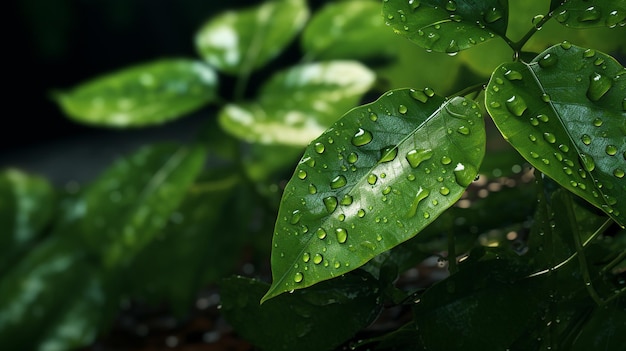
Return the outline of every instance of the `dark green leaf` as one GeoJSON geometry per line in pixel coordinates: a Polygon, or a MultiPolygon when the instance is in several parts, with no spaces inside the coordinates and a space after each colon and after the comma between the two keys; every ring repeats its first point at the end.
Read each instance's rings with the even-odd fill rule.
{"type": "Polygon", "coordinates": [[[626,26],[626,3],[622,0],[604,0],[600,1],[576,0],[551,0],[551,6],[556,20],[567,27],[578,28],[600,27],[605,26],[611,28],[626,26]]]}
{"type": "Polygon", "coordinates": [[[316,350],[329,350],[350,338],[358,331],[370,324],[378,315],[382,307],[380,293],[377,281],[366,275],[345,275],[331,282],[325,282],[306,290],[299,290],[289,294],[285,294],[259,305],[259,301],[268,288],[268,284],[245,278],[237,277],[225,280],[221,286],[222,310],[226,318],[244,338],[265,350],[316,350]]]}
{"type": "Polygon", "coordinates": [[[375,76],[368,68],[355,61],[328,61],[330,62],[299,65],[276,74],[264,85],[256,102],[243,104],[229,104],[222,109],[219,116],[222,127],[230,133],[246,141],[267,144],[278,144],[304,146],[318,136],[342,114],[357,103],[360,98],[374,83],[375,76]]]}
{"type": "Polygon", "coordinates": [[[423,48],[438,52],[445,52],[451,55],[457,54],[459,51],[470,48],[494,38],[498,35],[504,37],[507,28],[508,14],[508,0],[487,0],[478,2],[471,0],[389,0],[383,2],[383,12],[388,24],[393,28],[395,32],[406,37],[423,48]]]}
{"type": "Polygon", "coordinates": [[[260,5],[239,11],[228,11],[209,20],[198,32],[195,39],[196,47],[204,60],[221,71],[232,74],[244,74],[260,67],[279,54],[297,34],[308,19],[309,11],[305,0],[277,0],[264,2],[260,5]]]}
{"type": "Polygon", "coordinates": [[[4,270],[13,260],[17,259],[24,249],[36,239],[44,228],[49,222],[53,213],[55,202],[55,196],[54,191],[47,180],[38,176],[30,175],[15,169],[8,169],[0,172],[0,226],[1,230],[0,235],[0,272],[4,270]]]}
{"type": "Polygon", "coordinates": [[[398,46],[402,44],[403,39],[393,34],[385,25],[381,12],[380,1],[351,0],[335,3],[329,3],[319,10],[307,25],[302,35],[301,43],[302,47],[307,54],[318,59],[361,59],[387,57],[392,57],[396,55],[398,46]]]}
{"type": "Polygon", "coordinates": [[[272,253],[273,285],[264,300],[289,290],[303,288],[340,275],[357,268],[379,254],[414,236],[454,203],[476,176],[484,155],[485,139],[484,122],[477,104],[460,97],[447,101],[428,90],[401,89],[387,93],[375,102],[352,110],[308,146],[292,178],[286,187],[274,233],[272,253]]]}
{"type": "Polygon", "coordinates": [[[204,149],[197,147],[182,147],[174,145],[146,146],[129,157],[119,160],[101,175],[85,192],[77,201],[72,210],[74,216],[79,217],[70,222],[55,229],[62,234],[84,242],[87,248],[103,255],[107,265],[117,266],[128,262],[163,229],[172,213],[180,204],[203,165],[206,153],[204,149]]]}
{"type": "Polygon", "coordinates": [[[156,304],[169,300],[174,310],[181,314],[187,312],[196,293],[202,285],[214,282],[230,273],[238,256],[240,244],[235,238],[233,233],[216,225],[224,211],[232,211],[231,207],[224,210],[223,206],[233,189],[240,181],[239,177],[231,172],[222,173],[214,172],[204,176],[202,180],[192,185],[189,194],[177,210],[171,214],[164,229],[137,257],[129,268],[125,269],[126,285],[130,295],[136,298],[144,298],[156,304]]]}
{"type": "Polygon", "coordinates": [[[18,350],[34,350],[45,345],[51,350],[63,350],[72,349],[90,342],[94,339],[104,315],[105,296],[103,292],[97,271],[85,258],[84,251],[74,244],[53,238],[36,247],[27,257],[0,279],[0,338],[4,348],[18,350]]]}
{"type": "Polygon", "coordinates": [[[127,68],[93,79],[66,92],[56,93],[55,98],[67,115],[79,122],[94,125],[112,127],[133,127],[160,124],[182,116],[201,107],[214,99],[217,85],[217,78],[214,72],[202,62],[186,59],[166,59],[143,64],[127,68]]]}
{"type": "Polygon", "coordinates": [[[494,71],[486,91],[486,105],[491,116],[504,137],[535,167],[566,188],[604,211],[622,226],[626,224],[626,201],[619,201],[626,198],[625,160],[626,154],[626,71],[622,65],[606,54],[564,43],[550,48],[528,63],[519,62],[503,64],[494,71]]]}
{"type": "Polygon", "coordinates": [[[588,350],[607,351],[618,350],[624,347],[623,332],[626,328],[626,300],[623,298],[614,300],[612,303],[597,308],[587,322],[579,335],[578,334],[571,349],[573,351],[584,351],[588,350]]]}

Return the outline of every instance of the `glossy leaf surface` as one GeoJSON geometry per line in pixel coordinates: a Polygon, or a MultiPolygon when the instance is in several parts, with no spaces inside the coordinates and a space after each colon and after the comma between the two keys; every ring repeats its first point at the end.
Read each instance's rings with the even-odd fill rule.
{"type": "Polygon", "coordinates": [[[626,167],[626,69],[607,54],[566,44],[551,47],[527,64],[520,62],[503,64],[495,70],[487,87],[486,98],[487,109],[504,137],[535,167],[566,188],[601,209],[624,227],[626,220],[626,180],[624,176],[626,167]]]}
{"type": "Polygon", "coordinates": [[[199,147],[180,147],[176,145],[161,145],[144,147],[129,157],[121,159],[108,168],[94,183],[89,186],[73,207],[71,215],[80,217],[56,230],[66,235],[85,242],[87,248],[103,255],[107,265],[115,266],[128,262],[163,229],[172,213],[180,204],[204,164],[205,150],[199,147]]]}
{"type": "Polygon", "coordinates": [[[382,307],[381,292],[377,281],[364,273],[362,276],[352,275],[343,276],[331,282],[322,283],[309,289],[296,291],[291,294],[284,294],[259,306],[259,300],[267,290],[268,284],[241,277],[235,277],[225,280],[221,286],[222,310],[226,318],[242,336],[264,350],[331,350],[371,323],[378,315],[382,307]]]}
{"type": "Polygon", "coordinates": [[[554,14],[554,18],[560,23],[568,27],[577,28],[602,27],[603,26],[611,28],[626,26],[626,3],[622,0],[597,0],[593,1],[583,0],[552,0],[551,4],[554,14]]]}
{"type": "Polygon", "coordinates": [[[65,92],[56,93],[55,98],[65,113],[70,117],[79,122],[92,125],[111,127],[128,127],[160,124],[187,114],[201,107],[214,99],[217,86],[217,78],[213,70],[201,62],[187,59],[165,59],[134,66],[112,72],[84,83],[65,92]]]}
{"type": "Polygon", "coordinates": [[[298,33],[308,19],[309,11],[305,0],[277,0],[273,1],[267,1],[257,6],[237,11],[228,11],[209,20],[196,34],[195,43],[201,57],[212,66],[221,71],[232,74],[239,74],[248,72],[262,66],[281,52],[298,33]]]}
{"type": "Polygon", "coordinates": [[[392,57],[397,54],[397,50],[404,40],[393,33],[385,24],[382,17],[380,1],[352,0],[327,4],[315,14],[305,28],[301,38],[301,45],[306,54],[317,59],[364,59],[371,58],[392,57]]]}
{"type": "Polygon", "coordinates": [[[504,36],[507,28],[508,14],[508,0],[488,0],[484,1],[458,0],[454,1],[444,0],[389,0],[383,2],[383,12],[388,25],[392,27],[395,32],[406,37],[423,48],[438,52],[443,52],[453,55],[462,50],[467,49],[499,36],[504,36]]]}
{"type": "Polygon", "coordinates": [[[230,133],[248,142],[305,146],[330,126],[339,116],[358,103],[359,98],[374,84],[375,75],[366,67],[355,61],[330,61],[322,63],[315,63],[296,66],[276,74],[263,86],[257,101],[243,104],[229,104],[222,109],[219,116],[221,126],[230,133]]]}
{"type": "Polygon", "coordinates": [[[430,223],[455,202],[476,176],[484,155],[485,139],[484,123],[478,105],[459,97],[446,101],[429,89],[422,91],[402,89],[387,93],[373,103],[353,109],[308,146],[292,178],[286,187],[275,228],[272,251],[273,285],[264,300],[293,289],[303,288],[348,272],[362,265],[378,254],[388,250],[412,237],[430,223]]]}
{"type": "Polygon", "coordinates": [[[8,169],[0,173],[0,226],[1,230],[0,235],[0,271],[4,270],[14,260],[18,259],[23,250],[37,238],[51,219],[55,205],[55,194],[51,185],[46,179],[14,169],[8,169]]]}

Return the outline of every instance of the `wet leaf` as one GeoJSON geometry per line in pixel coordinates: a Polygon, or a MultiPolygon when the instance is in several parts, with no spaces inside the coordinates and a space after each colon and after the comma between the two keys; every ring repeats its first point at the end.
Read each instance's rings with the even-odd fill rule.
{"type": "Polygon", "coordinates": [[[375,76],[368,68],[355,61],[331,61],[322,63],[303,64],[275,74],[262,88],[260,94],[255,102],[240,104],[228,104],[219,112],[220,124],[228,132],[248,142],[302,146],[306,145],[336,121],[337,117],[358,103],[359,98],[374,84],[375,76]]]}
{"type": "Polygon", "coordinates": [[[604,211],[622,226],[626,224],[626,202],[620,200],[626,198],[625,162],[626,158],[626,99],[626,71],[622,65],[606,54],[564,43],[549,48],[529,63],[520,62],[503,64],[495,70],[487,87],[486,98],[487,109],[502,134],[528,162],[561,185],[604,211]]]}
{"type": "Polygon", "coordinates": [[[301,46],[308,55],[320,60],[337,59],[360,59],[392,57],[396,55],[398,46],[405,40],[395,35],[385,25],[382,15],[380,1],[351,0],[335,3],[328,3],[314,15],[306,27],[302,35],[301,46]]]}
{"type": "Polygon", "coordinates": [[[217,86],[217,78],[213,70],[201,62],[187,59],[166,59],[138,65],[115,71],[81,84],[65,92],[55,93],[55,99],[66,115],[79,122],[92,125],[110,127],[133,127],[160,124],[183,116],[203,106],[214,99],[217,86]]]}
{"type": "Polygon", "coordinates": [[[85,243],[85,248],[103,256],[107,266],[122,265],[131,261],[136,254],[154,239],[155,235],[164,228],[173,211],[177,209],[203,165],[206,154],[204,149],[199,147],[183,147],[167,144],[144,147],[130,156],[119,160],[112,165],[93,183],[85,191],[70,210],[70,221],[54,229],[63,235],[85,243]]]}
{"type": "Polygon", "coordinates": [[[490,40],[498,36],[504,36],[507,28],[508,14],[508,0],[491,0],[478,2],[467,0],[390,0],[383,2],[383,13],[387,22],[395,32],[406,37],[421,47],[431,51],[442,52],[454,55],[461,51],[490,40]]]}
{"type": "Polygon", "coordinates": [[[623,0],[605,0],[601,1],[575,0],[561,1],[563,0],[551,0],[551,7],[553,10],[553,16],[557,21],[565,26],[575,28],[579,28],[600,27],[605,26],[610,28],[623,27],[626,25],[626,5],[623,0]]]}
{"type": "Polygon", "coordinates": [[[626,326],[626,300],[622,297],[621,299],[617,299],[607,305],[596,308],[587,321],[581,331],[576,337],[571,350],[575,351],[594,350],[604,351],[617,350],[623,347],[622,333],[626,326]]]}
{"type": "Polygon", "coordinates": [[[411,238],[430,223],[455,202],[476,176],[484,155],[485,139],[484,123],[478,105],[461,97],[446,101],[431,90],[401,89],[387,93],[373,103],[353,109],[308,146],[284,193],[274,233],[272,252],[273,284],[264,301],[288,290],[303,288],[340,275],[359,267],[377,255],[411,238]]]}
{"type": "Polygon", "coordinates": [[[221,286],[222,308],[225,317],[245,339],[264,350],[330,350],[351,337],[358,331],[370,324],[378,315],[382,307],[381,294],[377,281],[366,274],[359,275],[345,275],[331,282],[325,282],[306,290],[299,290],[289,294],[284,294],[259,306],[259,301],[268,288],[268,284],[241,277],[235,277],[224,280],[221,286]]]}
{"type": "Polygon", "coordinates": [[[0,235],[0,272],[2,271],[19,258],[20,254],[41,235],[44,228],[50,222],[55,206],[55,193],[50,183],[44,178],[34,175],[28,174],[16,169],[8,169],[0,172],[0,226],[1,230],[0,235]]]}
{"type": "Polygon", "coordinates": [[[227,11],[209,20],[197,33],[195,39],[196,47],[201,57],[212,66],[223,72],[236,75],[246,74],[263,65],[278,55],[295,37],[308,19],[309,11],[305,0],[276,0],[272,1],[266,1],[257,6],[237,11],[227,11]]]}

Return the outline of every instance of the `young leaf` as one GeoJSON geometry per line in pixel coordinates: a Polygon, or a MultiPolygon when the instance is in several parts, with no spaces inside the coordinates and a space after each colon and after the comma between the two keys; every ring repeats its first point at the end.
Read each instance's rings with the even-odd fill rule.
{"type": "Polygon", "coordinates": [[[275,0],[265,2],[260,5],[240,11],[229,11],[209,20],[198,32],[195,39],[196,47],[201,57],[211,65],[221,71],[235,75],[249,72],[263,65],[279,54],[296,35],[308,19],[309,11],[305,0],[275,0]]]}
{"type": "Polygon", "coordinates": [[[4,270],[12,261],[19,257],[23,250],[39,236],[44,227],[48,225],[53,213],[55,202],[54,190],[46,179],[24,173],[15,169],[8,169],[0,172],[0,222],[1,231],[0,236],[0,271],[4,270]]]}
{"type": "Polygon", "coordinates": [[[275,228],[271,258],[273,283],[264,300],[289,290],[303,288],[348,272],[415,235],[455,202],[476,176],[484,154],[485,138],[484,122],[478,107],[474,102],[458,97],[447,101],[427,88],[423,91],[404,89],[388,92],[373,103],[353,109],[309,145],[284,193],[275,228]]]}
{"type": "Polygon", "coordinates": [[[334,281],[320,284],[310,289],[297,291],[292,294],[286,294],[260,305],[258,302],[268,288],[268,284],[241,277],[235,277],[224,280],[221,286],[222,310],[226,318],[242,336],[264,350],[299,350],[304,351],[331,350],[371,323],[378,315],[382,307],[381,300],[381,291],[376,280],[364,273],[362,276],[346,275],[334,281]]]}
{"type": "Polygon", "coordinates": [[[79,218],[55,229],[56,231],[85,243],[85,248],[103,255],[108,266],[118,266],[130,262],[139,251],[144,248],[165,225],[172,212],[180,205],[190,186],[203,166],[206,154],[204,149],[199,147],[182,147],[166,144],[164,145],[144,147],[128,158],[119,160],[86,189],[85,193],[78,199],[72,211],[74,215],[80,214],[79,218]]]}
{"type": "Polygon", "coordinates": [[[520,62],[503,64],[495,70],[487,87],[486,98],[487,109],[503,136],[535,167],[566,188],[604,211],[622,226],[626,225],[626,183],[625,173],[626,147],[626,71],[622,65],[606,54],[564,43],[549,48],[529,63],[520,62]]]}
{"type": "Polygon", "coordinates": [[[383,13],[388,24],[393,28],[395,32],[406,37],[421,47],[431,51],[442,52],[454,55],[461,51],[482,43],[494,38],[498,35],[503,37],[506,33],[508,18],[508,0],[487,0],[478,2],[469,0],[389,0],[383,2],[383,13]]]}
{"type": "Polygon", "coordinates": [[[626,3],[622,0],[607,0],[592,2],[591,3],[586,0],[551,0],[551,6],[554,18],[560,23],[567,27],[578,28],[600,27],[605,26],[611,28],[626,26],[626,3]]]}
{"type": "Polygon", "coordinates": [[[397,55],[397,49],[405,40],[392,33],[385,25],[381,15],[380,1],[351,0],[335,3],[329,3],[317,12],[304,29],[301,40],[301,45],[306,54],[319,59],[360,59],[390,57],[397,55]]]}
{"type": "Polygon", "coordinates": [[[231,134],[249,142],[304,146],[318,136],[342,114],[357,103],[360,98],[374,83],[375,76],[368,68],[355,61],[330,61],[328,62],[299,65],[276,74],[263,86],[256,102],[243,104],[229,104],[220,111],[219,119],[222,127],[231,134]]]}
{"type": "Polygon", "coordinates": [[[130,127],[160,124],[182,116],[195,110],[214,99],[217,86],[217,78],[213,70],[201,62],[187,59],[166,59],[138,65],[110,73],[82,84],[68,91],[55,94],[55,99],[68,116],[81,123],[110,127],[130,127]]]}

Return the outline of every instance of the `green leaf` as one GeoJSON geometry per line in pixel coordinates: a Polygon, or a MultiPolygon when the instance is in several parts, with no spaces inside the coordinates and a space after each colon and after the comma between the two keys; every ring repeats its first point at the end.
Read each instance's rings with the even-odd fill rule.
{"type": "Polygon", "coordinates": [[[381,12],[380,1],[351,0],[335,3],[328,3],[323,8],[316,12],[314,16],[306,26],[301,39],[301,46],[308,56],[312,56],[318,59],[361,59],[387,57],[394,57],[397,52],[397,47],[402,44],[403,39],[395,35],[385,26],[381,12]]]}
{"type": "Polygon", "coordinates": [[[173,211],[179,206],[202,167],[206,156],[205,149],[198,147],[182,147],[175,145],[166,144],[144,147],[129,157],[121,159],[111,166],[92,184],[85,191],[70,211],[78,217],[71,222],[56,228],[57,232],[85,243],[85,248],[104,256],[104,261],[109,267],[123,265],[132,260],[137,253],[153,240],[156,234],[164,228],[173,211]]]}
{"type": "Polygon", "coordinates": [[[0,280],[0,338],[5,348],[19,350],[36,350],[37,346],[46,342],[50,346],[59,346],[50,349],[73,349],[94,340],[105,312],[105,297],[100,284],[98,272],[92,264],[85,259],[84,251],[77,245],[66,240],[54,238],[42,242],[0,280]],[[85,312],[68,319],[72,315],[80,308],[85,312]]]}
{"type": "Polygon", "coordinates": [[[233,189],[240,181],[239,177],[231,172],[223,173],[214,171],[204,176],[202,180],[192,185],[190,192],[178,209],[171,214],[163,231],[139,254],[130,267],[123,273],[126,279],[125,285],[133,298],[142,298],[157,304],[167,300],[177,313],[182,315],[187,312],[196,293],[203,284],[212,283],[230,273],[238,256],[240,244],[230,231],[226,232],[216,225],[225,212],[233,209],[223,207],[233,189]]]}
{"type": "Polygon", "coordinates": [[[16,169],[6,169],[0,173],[0,226],[1,230],[0,235],[0,272],[17,259],[25,248],[37,238],[51,219],[55,206],[55,196],[53,188],[46,179],[25,173],[16,169]]]}
{"type": "Polygon", "coordinates": [[[197,33],[195,39],[196,47],[201,57],[207,62],[221,71],[231,74],[240,74],[249,72],[262,66],[275,57],[294,39],[309,17],[309,11],[305,0],[277,0],[264,2],[260,5],[239,11],[227,11],[209,20],[197,33]]]}
{"type": "Polygon", "coordinates": [[[460,97],[447,101],[430,90],[401,89],[387,93],[373,103],[353,109],[308,146],[284,193],[275,229],[271,258],[273,279],[272,286],[264,301],[283,292],[306,287],[356,269],[377,255],[412,237],[435,219],[458,199],[477,174],[485,151],[485,137],[484,122],[477,104],[460,97]]]}
{"type": "Polygon", "coordinates": [[[55,99],[65,114],[77,121],[86,124],[110,127],[134,127],[160,124],[185,115],[203,106],[215,98],[217,83],[217,78],[214,71],[201,62],[187,59],[165,59],[130,67],[95,78],[65,92],[55,93],[55,99]]]}
{"type": "Polygon", "coordinates": [[[610,28],[623,27],[626,25],[626,3],[622,0],[605,0],[601,1],[575,0],[569,0],[565,1],[559,0],[551,0],[551,6],[554,18],[566,27],[579,28],[600,27],[605,26],[610,28]]]}
{"type": "Polygon", "coordinates": [[[626,225],[626,190],[625,166],[626,154],[626,69],[607,54],[565,43],[549,48],[529,63],[520,62],[503,64],[495,70],[487,87],[486,98],[487,109],[502,134],[532,165],[564,187],[604,211],[622,226],[626,225]]]}
{"type": "Polygon", "coordinates": [[[387,22],[395,32],[406,37],[421,47],[431,51],[442,52],[454,55],[462,50],[470,48],[499,36],[504,37],[507,28],[508,14],[508,0],[487,0],[478,2],[470,0],[390,0],[383,2],[383,13],[387,22]]]}
{"type": "Polygon", "coordinates": [[[377,317],[382,307],[381,294],[377,281],[370,276],[362,275],[345,275],[331,282],[325,282],[309,289],[283,295],[261,305],[258,302],[268,288],[268,284],[245,278],[237,277],[224,280],[221,286],[222,308],[225,318],[246,339],[263,350],[331,350],[354,335],[358,331],[367,326],[377,317]]]}
{"type": "Polygon", "coordinates": [[[626,330],[626,301],[623,297],[603,306],[596,308],[583,328],[581,332],[577,335],[571,350],[575,351],[594,350],[601,350],[606,351],[623,349],[623,331],[626,330]]]}
{"type": "Polygon", "coordinates": [[[219,112],[220,125],[229,133],[248,142],[304,146],[318,136],[342,114],[355,105],[361,97],[374,84],[375,76],[368,68],[355,61],[331,61],[322,63],[305,64],[289,68],[274,75],[262,88],[259,97],[255,102],[227,105],[219,112]]]}

